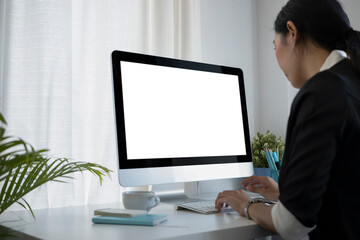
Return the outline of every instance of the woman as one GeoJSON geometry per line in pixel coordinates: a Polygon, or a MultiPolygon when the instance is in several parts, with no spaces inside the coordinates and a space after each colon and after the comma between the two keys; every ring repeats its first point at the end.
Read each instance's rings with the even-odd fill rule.
{"type": "Polygon", "coordinates": [[[360,180],[360,91],[360,33],[352,29],[346,14],[336,0],[290,0],[281,10],[275,22],[275,38],[274,42],[278,64],[293,86],[300,89],[293,102],[287,128],[286,146],[278,184],[268,177],[253,176],[243,181],[243,187],[252,192],[260,193],[264,198],[277,202],[274,204],[252,201],[244,191],[224,191],[217,196],[216,205],[220,212],[223,205],[229,205],[243,216],[248,216],[261,226],[279,234],[286,239],[326,239],[333,239],[340,235],[342,239],[360,239],[360,204],[357,197],[360,180]],[[350,58],[346,58],[345,51],[350,58]]]}

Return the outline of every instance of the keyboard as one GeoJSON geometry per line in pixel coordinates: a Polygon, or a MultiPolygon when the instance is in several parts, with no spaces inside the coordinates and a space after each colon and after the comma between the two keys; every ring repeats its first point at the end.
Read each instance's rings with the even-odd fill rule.
{"type": "Polygon", "coordinates": [[[200,213],[205,214],[219,213],[215,207],[215,200],[205,200],[203,201],[189,202],[185,203],[177,204],[177,209],[186,209],[200,213]]]}
{"type": "MultiPolygon", "coordinates": [[[[176,209],[182,210],[180,209],[185,209],[193,211],[204,214],[209,214],[218,213],[217,209],[215,207],[215,199],[211,200],[198,199],[192,198],[186,198],[188,199],[183,199],[178,202],[172,202],[173,205],[174,203],[175,209],[176,209]]],[[[250,198],[260,197],[262,196],[256,193],[249,192],[246,190],[247,194],[251,197],[250,198]]],[[[229,207],[223,207],[221,211],[222,212],[229,212],[236,211],[229,207]]]]}

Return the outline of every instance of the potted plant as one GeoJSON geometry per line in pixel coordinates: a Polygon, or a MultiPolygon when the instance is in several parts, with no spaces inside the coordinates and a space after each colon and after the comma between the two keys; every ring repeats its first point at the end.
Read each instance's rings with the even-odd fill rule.
{"type": "MultiPolygon", "coordinates": [[[[14,203],[18,203],[32,214],[35,219],[34,214],[29,204],[24,198],[25,195],[45,183],[51,181],[64,182],[65,179],[73,178],[69,174],[77,172],[89,171],[99,178],[101,184],[104,176],[110,177],[110,170],[98,164],[85,162],[73,162],[65,158],[52,158],[47,156],[48,149],[35,150],[31,145],[20,138],[5,135],[5,125],[7,124],[2,114],[0,112],[0,185],[2,186],[0,192],[0,215],[14,203]]],[[[0,232],[0,238],[10,234],[3,233],[3,236],[0,232]]]]}
{"type": "Polygon", "coordinates": [[[255,175],[264,176],[270,176],[270,169],[267,161],[265,155],[265,149],[270,149],[274,150],[278,149],[280,154],[279,154],[281,157],[284,151],[285,144],[282,138],[281,137],[277,137],[272,133],[268,130],[267,131],[264,135],[258,132],[257,134],[253,139],[251,143],[252,151],[253,163],[254,167],[255,175]]]}

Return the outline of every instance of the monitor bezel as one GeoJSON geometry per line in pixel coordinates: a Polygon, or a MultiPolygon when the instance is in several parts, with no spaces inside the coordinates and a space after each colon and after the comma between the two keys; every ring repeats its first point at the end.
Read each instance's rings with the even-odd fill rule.
{"type": "Polygon", "coordinates": [[[117,140],[119,169],[157,168],[165,167],[216,164],[227,164],[252,162],[252,158],[251,149],[246,100],[243,73],[240,68],[229,67],[183,60],[136,53],[114,50],[112,54],[113,84],[114,104],[116,130],[117,140]],[[168,67],[218,73],[236,75],[238,78],[242,112],[246,154],[244,155],[220,156],[186,157],[176,158],[136,159],[127,160],[126,137],[122,86],[121,69],[121,61],[154,65],[168,67]]]}

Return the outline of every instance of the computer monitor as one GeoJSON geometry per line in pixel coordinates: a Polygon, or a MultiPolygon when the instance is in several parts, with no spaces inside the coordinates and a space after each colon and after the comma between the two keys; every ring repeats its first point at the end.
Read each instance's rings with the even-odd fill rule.
{"type": "Polygon", "coordinates": [[[246,177],[253,174],[253,169],[243,75],[242,69],[141,54],[121,51],[113,51],[112,56],[114,101],[118,160],[119,165],[119,181],[122,186],[129,187],[169,183],[184,182],[246,177]]]}

